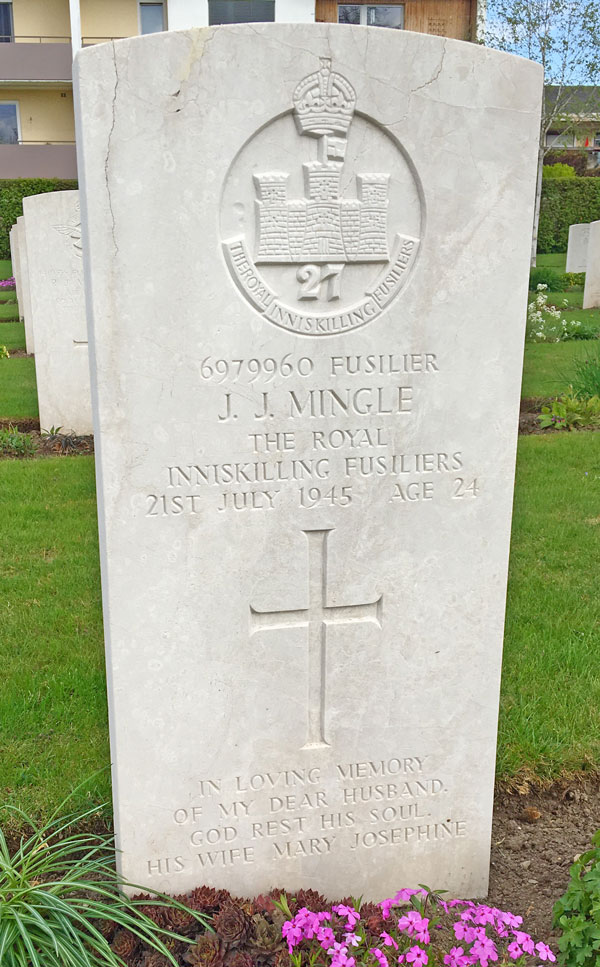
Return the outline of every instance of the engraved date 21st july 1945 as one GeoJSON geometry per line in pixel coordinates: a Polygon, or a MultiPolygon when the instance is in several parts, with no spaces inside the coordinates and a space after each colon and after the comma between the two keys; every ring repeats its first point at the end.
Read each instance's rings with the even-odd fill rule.
{"type": "Polygon", "coordinates": [[[462,452],[451,448],[398,452],[396,426],[407,427],[419,404],[423,376],[427,383],[441,371],[436,353],[421,352],[311,357],[288,354],[278,357],[226,359],[206,356],[198,369],[202,382],[224,384],[213,418],[223,440],[230,438],[232,457],[186,461],[162,469],[163,481],[154,493],[145,494],[144,515],[149,518],[177,517],[199,514],[211,493],[217,497],[213,504],[219,512],[269,511],[291,500],[299,509],[347,508],[367,493],[369,483],[387,486],[389,503],[412,505],[440,498],[456,500],[477,498],[482,490],[482,480],[469,470],[462,452]],[[255,395],[250,405],[242,386],[259,382],[273,385],[255,395]],[[319,377],[331,385],[314,385],[314,378],[319,377]]]}

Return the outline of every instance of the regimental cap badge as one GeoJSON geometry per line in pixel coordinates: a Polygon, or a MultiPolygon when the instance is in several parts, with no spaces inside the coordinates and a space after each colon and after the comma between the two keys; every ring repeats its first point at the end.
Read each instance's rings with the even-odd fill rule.
{"type": "Polygon", "coordinates": [[[331,59],[321,57],[319,70],[304,78],[296,87],[293,97],[295,119],[300,133],[315,137],[321,137],[325,135],[346,135],[352,119],[356,102],[355,90],[346,78],[331,70],[331,59]]]}

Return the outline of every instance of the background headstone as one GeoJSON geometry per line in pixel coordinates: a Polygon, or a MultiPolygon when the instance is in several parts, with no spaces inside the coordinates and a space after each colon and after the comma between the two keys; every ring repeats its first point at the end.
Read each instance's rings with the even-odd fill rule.
{"type": "Polygon", "coordinates": [[[203,881],[248,896],[277,885],[380,899],[404,884],[436,883],[458,894],[483,895],[487,886],[503,625],[542,80],[539,65],[469,44],[413,33],[357,27],[257,24],[157,35],[86,49],[76,59],[77,122],[94,390],[101,547],[117,836],[123,873],[135,882],[177,893],[203,881]]]}
{"type": "Polygon", "coordinates": [[[36,376],[41,427],[46,430],[53,426],[83,434],[92,432],[90,385],[82,259],[81,222],[78,191],[50,192],[24,198],[23,202],[29,264],[29,282],[31,313],[35,343],[36,376]]]}
{"type": "Polygon", "coordinates": [[[10,229],[9,237],[12,271],[15,281],[15,288],[19,313],[19,319],[23,319],[21,278],[18,248],[18,228],[16,224],[10,229]]]}
{"type": "Polygon", "coordinates": [[[26,352],[31,355],[35,352],[33,328],[32,324],[29,273],[29,266],[25,222],[24,216],[18,216],[17,221],[17,228],[20,280],[22,299],[20,306],[20,314],[23,318],[25,330],[26,352]]]}
{"type": "Polygon", "coordinates": [[[587,262],[583,301],[583,309],[600,307],[600,220],[589,223],[589,235],[587,249],[587,262]]]}
{"type": "Polygon", "coordinates": [[[587,251],[590,227],[589,223],[572,224],[569,229],[566,268],[566,272],[579,273],[586,271],[587,263],[587,251]]]}

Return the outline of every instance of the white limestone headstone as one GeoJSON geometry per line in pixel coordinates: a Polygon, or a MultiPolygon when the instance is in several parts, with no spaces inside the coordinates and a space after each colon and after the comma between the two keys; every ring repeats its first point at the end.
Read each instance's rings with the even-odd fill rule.
{"type": "Polygon", "coordinates": [[[600,220],[590,223],[586,258],[587,264],[583,298],[583,308],[596,308],[600,307],[600,220]]]}
{"type": "Polygon", "coordinates": [[[15,280],[15,290],[19,315],[19,319],[23,320],[22,302],[23,298],[22,294],[21,281],[18,247],[18,228],[16,222],[10,230],[9,237],[10,250],[12,273],[15,280]]]}
{"type": "Polygon", "coordinates": [[[360,27],[253,24],[150,36],[87,49],[75,59],[77,122],[96,429],[99,507],[116,826],[122,873],[137,883],[178,893],[204,881],[249,896],[278,885],[381,898],[405,884],[433,883],[462,895],[485,895],[488,874],[502,639],[542,80],[540,66],[483,47],[416,33],[360,27]]]}
{"type": "Polygon", "coordinates": [[[566,272],[573,273],[580,273],[586,271],[587,263],[587,251],[590,227],[589,223],[582,223],[570,225],[568,236],[568,244],[566,264],[566,272]]]}
{"type": "Polygon", "coordinates": [[[81,434],[92,433],[92,421],[89,368],[82,261],[81,222],[78,191],[60,191],[26,197],[23,202],[29,264],[29,285],[32,321],[35,343],[35,358],[40,424],[43,430],[61,426],[64,433],[71,430],[81,434]]]}
{"type": "Polygon", "coordinates": [[[22,298],[22,305],[20,305],[20,313],[23,317],[25,332],[26,350],[29,355],[35,352],[33,329],[31,314],[31,303],[29,283],[29,265],[24,215],[17,218],[17,230],[19,261],[20,279],[22,298]]]}

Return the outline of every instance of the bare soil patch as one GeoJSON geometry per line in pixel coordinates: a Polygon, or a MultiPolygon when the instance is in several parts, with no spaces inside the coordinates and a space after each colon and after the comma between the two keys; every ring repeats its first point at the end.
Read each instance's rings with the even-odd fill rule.
{"type": "MultiPolygon", "coordinates": [[[[33,456],[40,457],[61,455],[66,456],[78,454],[89,454],[94,452],[94,442],[93,435],[76,435],[64,427],[59,434],[51,435],[41,433],[39,419],[22,419],[18,420],[0,419],[0,429],[6,429],[12,427],[23,433],[27,433],[32,437],[37,448],[33,456]]],[[[31,457],[22,457],[16,454],[15,459],[31,459],[31,457]]],[[[14,457],[3,457],[8,460],[14,457]]]]}
{"type": "Polygon", "coordinates": [[[490,890],[488,897],[490,904],[523,916],[526,929],[535,937],[552,943],[552,907],[567,887],[570,866],[582,852],[589,848],[592,836],[600,826],[600,776],[559,782],[546,789],[536,789],[523,782],[521,792],[497,790],[493,825],[490,890]]]}

